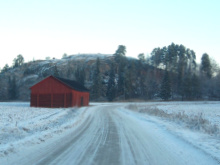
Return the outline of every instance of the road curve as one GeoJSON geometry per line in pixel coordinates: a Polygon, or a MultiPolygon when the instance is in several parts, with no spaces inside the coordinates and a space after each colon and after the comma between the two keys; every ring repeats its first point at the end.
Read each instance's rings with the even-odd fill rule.
{"type": "Polygon", "coordinates": [[[158,124],[136,113],[130,112],[124,109],[122,105],[110,105],[94,106],[87,109],[90,113],[83,123],[69,135],[61,139],[54,145],[49,146],[43,151],[34,155],[32,155],[28,161],[20,163],[21,164],[50,165],[127,165],[185,165],[187,164],[192,165],[196,164],[205,165],[219,164],[213,158],[202,151],[196,148],[172,134],[158,124]]]}

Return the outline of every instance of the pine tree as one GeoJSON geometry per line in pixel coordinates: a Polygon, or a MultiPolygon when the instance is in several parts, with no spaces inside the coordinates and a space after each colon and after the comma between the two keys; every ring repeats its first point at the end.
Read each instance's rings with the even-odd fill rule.
{"type": "Polygon", "coordinates": [[[114,55],[116,63],[117,61],[118,63],[121,59],[121,57],[125,57],[126,53],[126,46],[122,45],[119,45],[117,50],[116,51],[114,55]]]}
{"type": "Polygon", "coordinates": [[[133,98],[137,96],[138,87],[137,86],[138,81],[137,70],[136,63],[134,61],[130,61],[127,65],[127,66],[125,70],[125,81],[124,85],[125,91],[125,98],[128,99],[133,98]]]}
{"type": "Polygon", "coordinates": [[[144,53],[140,53],[138,56],[139,61],[142,63],[146,62],[145,61],[145,58],[144,53]]]}
{"type": "Polygon", "coordinates": [[[124,87],[125,93],[124,91],[125,99],[127,99],[131,98],[132,94],[132,77],[130,69],[130,67],[128,67],[125,72],[125,82],[124,87]]]}
{"type": "Polygon", "coordinates": [[[13,61],[13,66],[14,68],[19,66],[23,65],[24,61],[24,59],[22,55],[20,53],[17,57],[17,59],[16,57],[13,61]]]}
{"type": "Polygon", "coordinates": [[[111,101],[113,101],[116,96],[116,90],[115,77],[114,66],[112,62],[110,73],[108,82],[107,91],[106,95],[108,100],[111,101]]]}
{"type": "Polygon", "coordinates": [[[100,60],[98,57],[96,61],[96,66],[93,77],[93,82],[92,91],[95,99],[99,99],[97,98],[101,97],[102,93],[102,77],[100,71],[100,60]]]}
{"type": "Polygon", "coordinates": [[[165,71],[165,72],[161,86],[160,93],[160,95],[161,99],[166,100],[168,100],[171,96],[171,91],[170,80],[168,71],[165,71]]]}
{"type": "Polygon", "coordinates": [[[1,73],[6,72],[9,70],[9,66],[10,65],[6,64],[1,71],[1,73]]]}
{"type": "Polygon", "coordinates": [[[210,79],[212,76],[212,68],[209,56],[206,52],[205,55],[204,53],[201,59],[201,68],[200,69],[203,74],[208,78],[210,79]]]}
{"type": "Polygon", "coordinates": [[[85,72],[83,68],[81,69],[78,67],[75,72],[76,81],[83,85],[84,85],[85,81],[85,72]]]}
{"type": "Polygon", "coordinates": [[[119,45],[117,50],[116,51],[114,55],[116,66],[116,74],[118,74],[117,91],[117,95],[123,95],[124,93],[124,85],[125,73],[124,73],[126,62],[126,56],[125,58],[126,52],[126,47],[123,45],[119,45]]]}
{"type": "Polygon", "coordinates": [[[146,74],[145,76],[144,71],[145,59],[144,54],[139,54],[138,57],[139,59],[137,67],[138,78],[137,81],[138,79],[138,84],[137,91],[138,95],[142,98],[144,98],[146,89],[145,83],[146,81],[146,74]]]}
{"type": "Polygon", "coordinates": [[[201,87],[199,79],[197,75],[193,74],[191,82],[192,82],[192,98],[197,99],[201,97],[201,88],[200,85],[201,87]]]}
{"type": "Polygon", "coordinates": [[[17,97],[17,91],[16,80],[14,76],[11,80],[11,78],[10,76],[8,82],[9,86],[8,89],[9,99],[11,100],[15,100],[17,97]]]}
{"type": "Polygon", "coordinates": [[[188,100],[192,98],[192,83],[191,76],[189,73],[187,76],[186,74],[184,78],[183,76],[183,81],[182,85],[183,83],[182,88],[182,100],[184,98],[188,99],[188,100]]]}

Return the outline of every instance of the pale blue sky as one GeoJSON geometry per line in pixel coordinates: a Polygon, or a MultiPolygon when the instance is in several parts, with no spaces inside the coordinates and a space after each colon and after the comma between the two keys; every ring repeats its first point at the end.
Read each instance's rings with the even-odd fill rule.
{"type": "Polygon", "coordinates": [[[0,64],[1,69],[7,62],[10,66],[14,58],[19,54],[23,55],[26,62],[35,59],[44,59],[48,56],[57,58],[61,58],[64,53],[70,54],[85,53],[96,53],[113,54],[120,44],[127,46],[127,56],[137,57],[138,53],[146,53],[150,54],[153,48],[167,46],[173,42],[177,44],[182,44],[188,48],[193,49],[196,53],[198,61],[200,61],[201,55],[206,52],[220,64],[220,55],[219,51],[220,47],[220,0],[208,0],[204,1],[200,0],[122,0],[42,0],[0,0],[0,53],[1,57],[0,64]]]}

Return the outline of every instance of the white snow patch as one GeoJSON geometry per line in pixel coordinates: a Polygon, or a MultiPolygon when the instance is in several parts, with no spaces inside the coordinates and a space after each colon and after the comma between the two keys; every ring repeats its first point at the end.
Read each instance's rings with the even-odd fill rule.
{"type": "Polygon", "coordinates": [[[36,108],[30,107],[29,103],[18,102],[16,103],[4,102],[6,103],[0,103],[0,157],[4,157],[10,153],[15,153],[19,151],[23,147],[41,143],[52,137],[57,134],[62,133],[63,131],[72,127],[79,122],[80,122],[80,118],[85,111],[85,108],[53,108],[55,109],[49,108],[36,108]]]}

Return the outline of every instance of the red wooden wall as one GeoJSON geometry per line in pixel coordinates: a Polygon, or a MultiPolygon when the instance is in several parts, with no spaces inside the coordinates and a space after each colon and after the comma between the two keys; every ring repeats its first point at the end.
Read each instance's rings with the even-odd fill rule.
{"type": "Polygon", "coordinates": [[[51,76],[31,87],[31,106],[34,107],[64,107],[83,106],[88,106],[89,104],[89,92],[82,92],[74,90],[69,87],[56,79],[51,76]]]}

